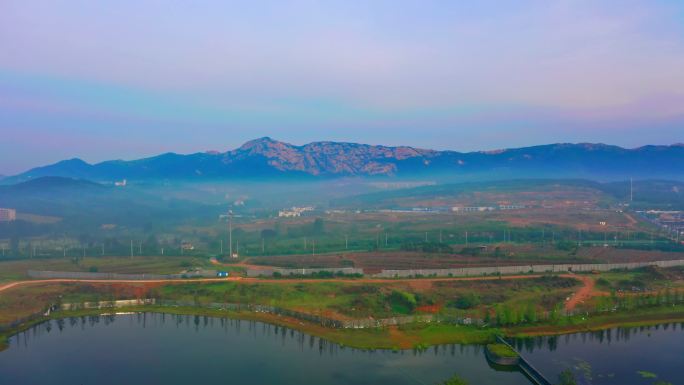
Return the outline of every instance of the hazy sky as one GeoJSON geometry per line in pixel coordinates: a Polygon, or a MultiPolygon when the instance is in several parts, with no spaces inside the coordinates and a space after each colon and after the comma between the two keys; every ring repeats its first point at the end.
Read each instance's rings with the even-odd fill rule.
{"type": "Polygon", "coordinates": [[[251,138],[267,136],[297,144],[321,139],[460,150],[494,149],[557,142],[603,142],[627,146],[684,142],[684,0],[490,1],[338,1],[265,2],[117,0],[113,1],[1,0],[0,9],[0,173],[9,174],[65,158],[80,157],[88,161],[135,158],[170,151],[181,153],[231,149],[251,138]]]}

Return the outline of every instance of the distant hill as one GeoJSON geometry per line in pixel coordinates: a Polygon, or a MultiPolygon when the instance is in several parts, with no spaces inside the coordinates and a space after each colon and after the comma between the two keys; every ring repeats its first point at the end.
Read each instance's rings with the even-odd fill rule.
{"type": "Polygon", "coordinates": [[[108,186],[86,180],[61,177],[39,177],[19,184],[0,186],[0,202],[2,207],[16,208],[18,212],[58,217],[64,219],[63,223],[84,230],[106,223],[113,223],[126,226],[140,226],[154,220],[169,224],[171,221],[190,217],[197,218],[215,218],[215,207],[203,204],[164,196],[158,189],[151,188],[146,190],[108,186]]]}
{"type": "Polygon", "coordinates": [[[0,186],[0,194],[5,193],[32,193],[47,194],[71,190],[75,191],[98,190],[98,191],[106,189],[105,186],[86,180],[76,179],[65,177],[45,176],[47,177],[40,177],[16,184],[7,186],[0,186]]]}
{"type": "Polygon", "coordinates": [[[236,149],[222,153],[212,152],[184,155],[172,153],[131,161],[116,160],[90,164],[78,159],[65,160],[51,165],[35,168],[24,173],[2,180],[3,185],[48,176],[57,176],[111,183],[116,180],[205,179],[229,179],[295,177],[324,178],[348,176],[405,177],[423,177],[496,179],[521,177],[583,178],[613,180],[629,178],[653,178],[684,179],[684,144],[665,146],[647,146],[631,149],[602,144],[553,144],[504,150],[475,152],[437,151],[403,146],[397,147],[335,142],[316,142],[298,146],[265,137],[250,141],[236,149]]]}
{"type": "MultiPolygon", "coordinates": [[[[369,208],[374,209],[409,209],[413,207],[426,207],[426,201],[429,206],[451,205],[455,199],[461,203],[470,201],[474,206],[497,206],[499,200],[509,200],[516,196],[520,199],[528,199],[533,200],[549,191],[568,193],[571,199],[585,199],[583,192],[594,191],[593,197],[606,202],[628,202],[633,209],[684,210],[684,182],[646,179],[637,181],[601,182],[578,179],[519,179],[482,182],[471,182],[435,185],[358,194],[330,200],[330,207],[345,209],[369,208]],[[630,190],[633,194],[630,200],[630,190]]],[[[521,203],[514,200],[514,204],[521,203]]]]}

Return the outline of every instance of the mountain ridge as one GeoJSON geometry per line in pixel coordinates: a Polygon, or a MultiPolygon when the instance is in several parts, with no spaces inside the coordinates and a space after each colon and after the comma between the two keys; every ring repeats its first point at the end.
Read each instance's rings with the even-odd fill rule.
{"type": "Polygon", "coordinates": [[[453,177],[468,175],[519,177],[536,176],[609,178],[640,177],[655,177],[684,178],[684,171],[679,165],[684,159],[684,145],[647,145],[631,149],[600,143],[560,143],[485,151],[461,152],[449,150],[442,151],[404,146],[389,146],[327,141],[312,142],[304,145],[295,145],[265,137],[247,141],[236,149],[220,152],[200,152],[185,155],[171,152],[134,160],[112,160],[91,164],[77,158],[68,159],[49,165],[34,168],[26,172],[3,179],[2,183],[15,183],[43,176],[57,176],[111,183],[115,180],[176,179],[226,179],[296,177],[312,178],[354,176],[385,177],[410,177],[430,175],[453,177]]]}

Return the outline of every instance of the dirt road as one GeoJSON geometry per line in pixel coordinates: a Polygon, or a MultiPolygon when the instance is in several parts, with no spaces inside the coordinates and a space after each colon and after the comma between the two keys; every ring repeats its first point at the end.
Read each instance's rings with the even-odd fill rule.
{"type": "Polygon", "coordinates": [[[591,277],[579,275],[569,275],[576,279],[581,281],[583,285],[579,290],[572,295],[565,305],[565,310],[573,310],[578,304],[583,303],[594,295],[595,280],[591,277]]]}

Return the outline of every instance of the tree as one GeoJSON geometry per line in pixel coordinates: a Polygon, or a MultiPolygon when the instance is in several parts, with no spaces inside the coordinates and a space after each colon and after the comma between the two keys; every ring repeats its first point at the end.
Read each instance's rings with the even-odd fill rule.
{"type": "Polygon", "coordinates": [[[534,305],[530,303],[527,307],[525,314],[525,321],[529,323],[533,323],[537,322],[537,318],[536,309],[534,305]]]}
{"type": "Polygon", "coordinates": [[[9,241],[10,246],[9,247],[11,252],[14,256],[18,256],[19,254],[19,247],[20,241],[18,237],[14,236],[10,238],[10,243],[9,241]]]}
{"type": "Polygon", "coordinates": [[[312,233],[315,235],[320,235],[324,234],[325,230],[324,220],[321,218],[316,218],[313,223],[313,229],[312,233]]]}
{"type": "Polygon", "coordinates": [[[454,303],[454,307],[461,309],[469,309],[479,305],[481,301],[479,296],[475,293],[468,293],[458,298],[454,303]]]}
{"type": "Polygon", "coordinates": [[[277,236],[277,232],[275,230],[271,229],[264,229],[262,230],[261,231],[261,237],[265,239],[275,238],[277,236]]]}
{"type": "Polygon", "coordinates": [[[392,304],[400,306],[405,308],[409,313],[413,311],[417,305],[417,302],[414,294],[398,290],[394,290],[390,296],[390,301],[392,304]]]}
{"type": "Polygon", "coordinates": [[[159,244],[158,240],[154,234],[150,234],[144,243],[145,249],[148,249],[152,254],[156,253],[159,248],[159,244]]]}

